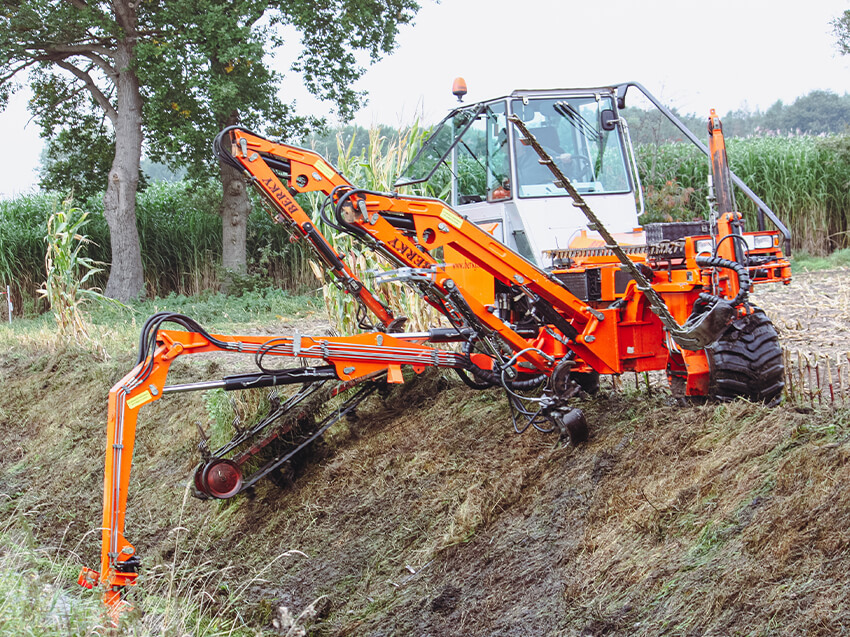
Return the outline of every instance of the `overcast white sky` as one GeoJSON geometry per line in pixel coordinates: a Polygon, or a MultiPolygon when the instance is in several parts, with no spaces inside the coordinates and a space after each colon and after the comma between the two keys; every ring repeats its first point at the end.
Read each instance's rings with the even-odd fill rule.
{"type": "MultiPolygon", "coordinates": [[[[419,113],[426,122],[436,122],[455,102],[450,90],[453,77],[464,76],[469,87],[468,102],[506,94],[517,88],[544,88],[604,85],[631,80],[640,82],[659,97],[686,113],[707,114],[710,107],[722,114],[744,107],[764,110],[778,99],[788,102],[817,88],[843,94],[850,91],[850,57],[837,54],[829,21],[850,7],[849,0],[809,0],[805,2],[754,0],[605,0],[601,1],[503,0],[419,0],[423,5],[414,26],[402,29],[396,52],[370,69],[358,85],[369,92],[369,102],[356,117],[365,127],[373,123],[407,124],[419,113]]],[[[27,123],[26,95],[20,95],[0,117],[0,128],[7,143],[0,162],[0,198],[34,190],[42,145],[35,123],[27,123]]],[[[302,111],[323,114],[325,107],[308,98],[293,76],[283,86],[288,95],[297,99],[302,111]]]]}

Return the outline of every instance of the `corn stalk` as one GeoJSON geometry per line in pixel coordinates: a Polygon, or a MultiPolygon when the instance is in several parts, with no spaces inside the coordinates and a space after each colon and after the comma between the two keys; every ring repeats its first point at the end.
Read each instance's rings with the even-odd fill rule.
{"type": "MultiPolygon", "coordinates": [[[[354,137],[346,147],[341,136],[337,135],[338,170],[356,187],[376,191],[389,192],[398,174],[410,161],[429,133],[415,124],[389,140],[375,127],[369,131],[369,147],[359,155],[353,155],[354,137]]],[[[391,265],[378,255],[362,251],[362,246],[349,235],[336,234],[322,223],[318,211],[322,201],[317,196],[311,199],[314,222],[319,226],[346,263],[358,277],[368,284],[374,273],[391,269],[391,265]]],[[[417,292],[409,287],[393,283],[380,288],[377,293],[396,315],[408,317],[407,330],[420,331],[440,323],[441,315],[423,300],[417,292]]],[[[356,301],[333,285],[315,262],[311,262],[314,272],[323,284],[322,290],[327,313],[332,326],[341,333],[353,333],[359,329],[356,319],[356,301]]]]}
{"type": "Polygon", "coordinates": [[[37,293],[48,301],[58,327],[60,335],[71,336],[78,341],[88,338],[88,331],[81,310],[82,305],[88,300],[104,297],[95,289],[88,289],[83,286],[91,277],[102,271],[101,263],[81,255],[82,247],[92,242],[81,232],[88,221],[88,213],[72,207],[70,199],[63,202],[60,207],[51,214],[47,222],[47,233],[44,239],[47,244],[45,259],[46,279],[37,293]]]}

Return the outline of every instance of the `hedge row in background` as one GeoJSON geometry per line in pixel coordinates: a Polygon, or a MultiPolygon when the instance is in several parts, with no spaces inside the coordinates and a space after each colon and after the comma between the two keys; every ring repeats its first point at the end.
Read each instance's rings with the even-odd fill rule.
{"type": "MultiPolygon", "coordinates": [[[[732,169],[773,209],[792,231],[794,249],[821,255],[850,245],[850,135],[812,137],[730,139],[727,146],[732,169]]],[[[216,182],[201,185],[186,181],[173,183],[157,182],[139,194],[137,210],[148,295],[159,296],[173,292],[189,295],[216,288],[221,284],[221,221],[218,214],[219,186],[216,182]]],[[[29,313],[38,311],[34,292],[44,278],[45,221],[59,201],[59,194],[26,195],[10,201],[0,201],[0,281],[12,284],[17,307],[29,313]]],[[[689,144],[666,144],[658,146],[641,146],[638,151],[640,173],[647,193],[648,213],[644,220],[684,220],[707,215],[708,160],[689,144]]],[[[300,242],[290,243],[288,234],[256,202],[248,226],[249,273],[243,284],[264,283],[292,290],[316,283],[308,265],[311,255],[300,242]]],[[[85,232],[93,242],[88,251],[90,257],[108,264],[110,257],[108,233],[99,196],[74,204],[93,213],[85,232]]],[[[754,228],[755,208],[738,192],[738,206],[748,214],[750,228],[754,228]]]]}
{"type": "MultiPolygon", "coordinates": [[[[219,287],[224,277],[221,268],[221,219],[218,213],[221,186],[215,182],[200,185],[185,181],[176,183],[157,182],[138,194],[137,217],[148,296],[163,296],[169,293],[192,295],[219,287]]],[[[46,222],[51,212],[60,205],[62,196],[55,193],[38,193],[0,202],[0,281],[13,287],[13,300],[19,313],[32,314],[43,310],[34,292],[44,279],[44,263],[46,222]]],[[[257,201],[248,222],[249,275],[235,280],[236,290],[260,285],[275,285],[290,290],[296,290],[317,283],[308,265],[309,254],[301,243],[291,243],[286,229],[274,223],[257,201]]],[[[103,216],[102,198],[96,196],[84,201],[75,201],[73,205],[93,213],[84,230],[90,241],[86,255],[105,264],[111,261],[108,227],[103,216]]],[[[106,272],[94,284],[101,287],[105,286],[106,272]]]]}

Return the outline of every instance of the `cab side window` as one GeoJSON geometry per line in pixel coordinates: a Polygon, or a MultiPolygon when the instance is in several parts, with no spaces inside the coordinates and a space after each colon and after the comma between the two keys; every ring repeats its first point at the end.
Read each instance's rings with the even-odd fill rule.
{"type": "MultiPolygon", "coordinates": [[[[502,200],[510,197],[510,169],[507,131],[506,106],[504,102],[495,102],[482,111],[466,132],[457,147],[458,204],[463,204],[486,201],[502,200]]],[[[460,121],[455,124],[459,127],[460,121]]]]}

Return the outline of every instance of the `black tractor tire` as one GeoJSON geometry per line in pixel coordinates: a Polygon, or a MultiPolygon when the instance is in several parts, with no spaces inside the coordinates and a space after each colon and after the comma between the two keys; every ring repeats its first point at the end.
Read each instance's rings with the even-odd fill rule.
{"type": "Polygon", "coordinates": [[[762,310],[756,308],[753,313],[735,320],[717,342],[706,348],[710,372],[710,384],[709,393],[712,398],[722,401],[730,401],[740,397],[756,402],[775,404],[780,400],[784,385],[784,373],[783,354],[774,326],[762,310]]]}

